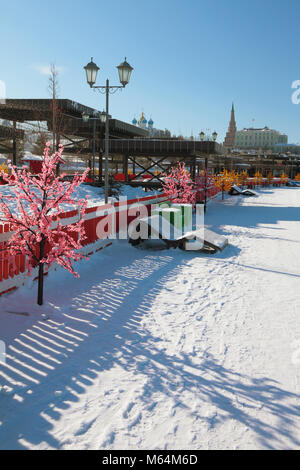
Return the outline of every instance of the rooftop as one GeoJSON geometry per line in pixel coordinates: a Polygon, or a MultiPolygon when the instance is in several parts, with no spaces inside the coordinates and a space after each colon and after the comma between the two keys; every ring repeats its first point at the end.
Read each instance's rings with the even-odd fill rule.
{"type": "Polygon", "coordinates": [[[248,128],[244,128],[237,132],[246,132],[250,131],[257,132],[273,132],[280,135],[287,135],[285,134],[280,132],[273,129],[271,129],[266,126],[263,128],[252,128],[254,127],[248,128]]]}

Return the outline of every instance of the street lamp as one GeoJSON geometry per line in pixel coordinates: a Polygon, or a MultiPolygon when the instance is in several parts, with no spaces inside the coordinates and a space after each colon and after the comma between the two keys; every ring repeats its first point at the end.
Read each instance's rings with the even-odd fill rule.
{"type": "Polygon", "coordinates": [[[93,132],[92,151],[92,169],[93,183],[95,183],[95,163],[96,145],[96,128],[97,120],[100,120],[100,113],[96,113],[98,114],[98,117],[92,117],[91,119],[90,115],[83,112],[82,115],[82,121],[85,123],[89,123],[87,122],[93,121],[93,132]]]}
{"type": "MultiPolygon", "coordinates": [[[[206,140],[210,141],[212,137],[213,141],[216,141],[218,134],[215,130],[211,135],[211,136],[207,133],[205,136],[205,134],[202,130],[199,135],[200,136],[200,140],[203,141],[206,136],[206,139],[206,140]]],[[[207,130],[210,131],[210,129],[207,130]]]]}
{"type": "MultiPolygon", "coordinates": [[[[207,206],[207,199],[208,179],[208,160],[209,154],[206,154],[205,156],[204,181],[204,212],[206,212],[207,206]]],[[[218,135],[216,131],[215,130],[212,134],[212,138],[215,143],[216,140],[218,135]]],[[[202,130],[199,135],[200,136],[200,140],[203,141],[205,137],[205,134],[202,130]]],[[[208,135],[206,136],[207,140],[211,140],[211,139],[208,135]]]]}
{"type": "MultiPolygon", "coordinates": [[[[93,183],[95,183],[95,164],[96,144],[96,125],[97,121],[99,121],[103,124],[105,124],[107,117],[106,113],[103,111],[104,112],[100,112],[96,113],[96,117],[92,117],[84,112],[82,114],[82,121],[85,123],[89,123],[87,122],[93,121],[93,140],[92,159],[92,167],[93,183]]],[[[111,119],[111,116],[109,114],[108,119],[111,119]]],[[[95,116],[95,112],[94,115],[95,116]]]]}
{"type": "Polygon", "coordinates": [[[126,60],[126,56],[125,59],[125,61],[123,62],[118,66],[117,67],[119,75],[120,82],[123,86],[124,87],[129,83],[130,77],[133,69],[130,65],[126,60]]]}
{"type": "Polygon", "coordinates": [[[82,119],[84,123],[88,123],[89,121],[93,121],[93,144],[92,153],[92,171],[93,183],[95,183],[95,163],[96,143],[96,122],[98,118],[90,118],[90,116],[84,112],[82,114],[82,119]]]}
{"type": "Polygon", "coordinates": [[[106,116],[105,112],[101,112],[103,113],[99,113],[101,123],[105,124],[106,120],[106,116]]]}
{"type": "Polygon", "coordinates": [[[97,74],[100,69],[93,61],[93,58],[91,58],[91,62],[88,63],[84,68],[86,72],[86,75],[87,81],[92,89],[96,81],[97,75],[97,74]]]}
{"type": "Polygon", "coordinates": [[[104,111],[102,112],[101,113],[100,111],[99,116],[101,123],[105,124],[107,119],[111,119],[111,115],[106,115],[108,114],[104,111]]]}
{"type": "Polygon", "coordinates": [[[82,114],[82,118],[83,122],[87,123],[88,122],[90,117],[89,116],[89,115],[84,112],[82,114]]]}
{"type": "Polygon", "coordinates": [[[125,87],[129,82],[133,69],[127,61],[125,56],[125,60],[117,67],[119,75],[121,86],[110,86],[108,78],[106,81],[106,85],[102,86],[95,86],[96,81],[98,72],[100,69],[93,61],[93,57],[91,60],[84,68],[85,69],[87,82],[92,89],[97,89],[101,92],[106,94],[106,111],[100,114],[100,120],[104,123],[105,121],[105,203],[109,202],[108,201],[109,188],[108,167],[109,141],[109,94],[114,92],[125,87]]]}

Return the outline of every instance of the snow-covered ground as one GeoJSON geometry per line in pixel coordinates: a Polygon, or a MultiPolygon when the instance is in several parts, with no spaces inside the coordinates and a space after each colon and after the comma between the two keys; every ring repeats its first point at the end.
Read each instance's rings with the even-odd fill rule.
{"type": "MultiPolygon", "coordinates": [[[[87,198],[88,200],[88,207],[97,206],[105,203],[105,199],[104,188],[100,187],[92,186],[88,184],[81,184],[72,195],[75,201],[87,198]]],[[[142,187],[133,187],[124,184],[120,187],[119,192],[119,197],[125,197],[129,200],[159,194],[159,191],[151,191],[145,192],[142,187]]],[[[15,212],[17,211],[17,204],[15,196],[14,186],[4,185],[0,186],[0,199],[3,197],[5,201],[9,203],[11,210],[15,212]],[[14,198],[8,201],[9,197],[13,197],[14,198]]],[[[65,204],[60,204],[60,209],[67,211],[72,209],[72,206],[65,204]]],[[[114,198],[110,198],[111,202],[114,198]]]]}
{"type": "Polygon", "coordinates": [[[38,286],[34,283],[0,299],[0,338],[7,343],[7,364],[0,367],[0,449],[259,449],[263,448],[292,449],[300,447],[300,273],[300,191],[297,187],[262,191],[257,198],[234,197],[210,202],[206,223],[229,238],[230,244],[223,253],[213,256],[175,250],[163,251],[147,251],[130,247],[125,241],[115,242],[111,247],[79,264],[80,280],[61,270],[51,273],[46,280],[46,303],[43,317],[32,304],[38,286]]]}
{"type": "MultiPolygon", "coordinates": [[[[86,184],[82,184],[77,188],[76,193],[76,199],[84,199],[87,195],[88,199],[88,205],[98,205],[105,202],[104,188],[94,187],[86,184]]],[[[133,187],[124,184],[120,186],[119,197],[125,197],[129,200],[139,198],[160,194],[160,191],[149,191],[145,192],[142,187],[133,187]]]]}

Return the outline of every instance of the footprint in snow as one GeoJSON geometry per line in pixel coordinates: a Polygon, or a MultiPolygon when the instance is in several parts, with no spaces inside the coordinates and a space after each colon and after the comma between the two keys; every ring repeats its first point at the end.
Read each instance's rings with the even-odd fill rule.
{"type": "Polygon", "coordinates": [[[84,434],[92,427],[96,420],[96,418],[95,418],[90,421],[85,423],[82,423],[80,427],[74,434],[75,436],[79,436],[84,434]]]}
{"type": "Polygon", "coordinates": [[[115,432],[111,431],[107,436],[104,441],[103,440],[99,447],[101,449],[110,445],[112,445],[115,439],[115,432]]]}
{"type": "Polygon", "coordinates": [[[123,418],[127,419],[129,414],[132,409],[134,405],[134,403],[132,402],[130,402],[122,414],[123,418]]]}
{"type": "Polygon", "coordinates": [[[134,427],[141,421],[142,417],[142,415],[140,411],[138,414],[131,422],[128,426],[128,430],[130,430],[134,427]]]}

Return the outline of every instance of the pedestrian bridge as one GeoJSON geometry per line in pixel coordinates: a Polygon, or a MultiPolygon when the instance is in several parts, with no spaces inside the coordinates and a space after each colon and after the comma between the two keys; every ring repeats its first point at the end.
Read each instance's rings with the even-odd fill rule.
{"type": "Polygon", "coordinates": [[[111,154],[115,154],[135,156],[165,156],[163,157],[172,156],[180,157],[187,156],[197,156],[221,154],[223,146],[213,141],[178,140],[172,139],[169,140],[165,139],[154,139],[150,138],[146,139],[141,139],[138,138],[134,139],[111,139],[109,147],[111,154]]]}

